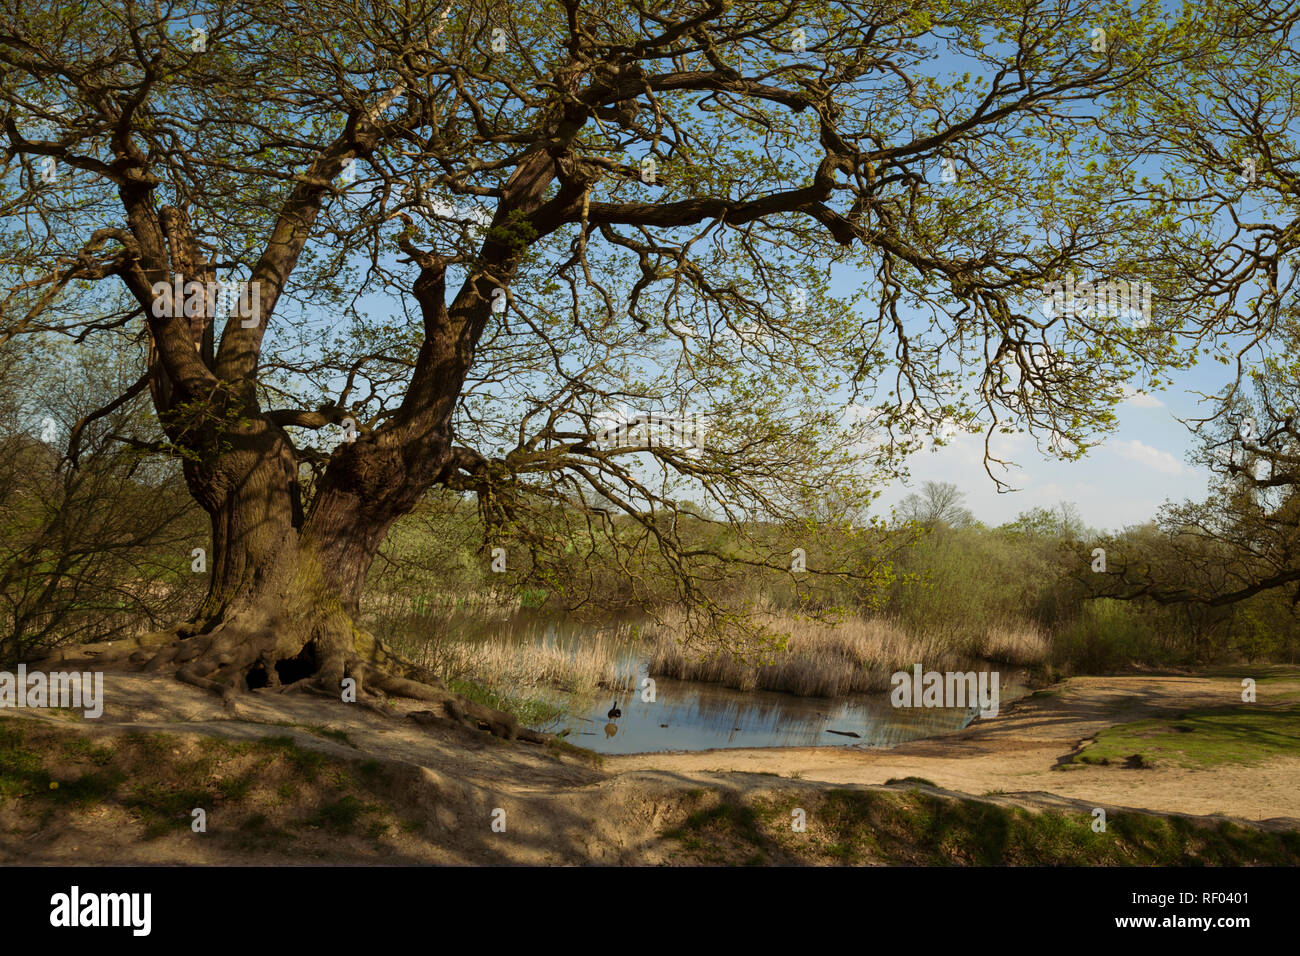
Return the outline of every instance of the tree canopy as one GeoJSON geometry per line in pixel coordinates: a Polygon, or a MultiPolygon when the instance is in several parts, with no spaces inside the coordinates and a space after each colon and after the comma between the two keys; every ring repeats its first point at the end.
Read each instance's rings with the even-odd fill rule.
{"type": "MultiPolygon", "coordinates": [[[[175,458],[212,523],[212,588],[182,640],[200,640],[202,653],[168,649],[185,679],[225,688],[309,648],[327,683],[383,653],[350,625],[367,571],[389,528],[435,487],[474,495],[493,543],[539,569],[583,527],[658,560],[709,627],[734,619],[696,587],[699,574],[736,554],[685,544],[676,533],[679,500],[697,500],[740,530],[751,518],[796,527],[824,501],[864,500],[929,435],[1028,428],[1052,454],[1075,458],[1107,431],[1131,378],[1152,385],[1226,337],[1267,335],[1281,291],[1252,292],[1293,246],[1296,229],[1240,221],[1242,159],[1272,191],[1250,192],[1252,203],[1287,205],[1296,195],[1271,111],[1295,73],[1274,67],[1296,22],[1283,3],[1162,6],[1055,0],[947,0],[920,10],[883,2],[495,2],[219,0],[194,4],[6,0],[0,7],[0,104],[4,125],[1,344],[51,336],[110,343],[135,356],[140,377],[104,408],[149,396],[157,424],[120,433],[120,440],[175,458]],[[1147,322],[1118,307],[1048,309],[1043,284],[1067,277],[1147,285],[1156,304],[1147,322]]],[[[790,567],[782,547],[762,563],[790,567]]]]}

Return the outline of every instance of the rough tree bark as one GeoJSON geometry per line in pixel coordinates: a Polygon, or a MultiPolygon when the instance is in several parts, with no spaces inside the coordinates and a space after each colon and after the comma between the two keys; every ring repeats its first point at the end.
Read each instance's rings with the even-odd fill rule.
{"type": "MultiPolygon", "coordinates": [[[[1012,311],[1027,253],[970,255],[936,251],[928,219],[916,220],[923,170],[961,144],[1003,143],[1006,122],[1027,115],[1038,129],[1056,130],[1056,107],[1125,88],[1154,67],[1127,63],[1119,45],[1084,72],[1075,52],[1018,51],[987,92],[953,113],[928,103],[939,118],[909,141],[880,133],[852,103],[874,95],[880,78],[896,74],[902,86],[880,92],[884,127],[910,125],[894,98],[920,108],[909,63],[922,48],[910,19],[849,7],[818,53],[773,70],[771,59],[803,12],[796,7],[710,3],[682,17],[638,8],[529,11],[518,45],[532,32],[562,43],[516,61],[485,45],[482,17],[449,4],[425,11],[383,10],[356,56],[375,56],[362,84],[355,61],[336,47],[332,7],[264,48],[284,12],[272,3],[261,29],[215,32],[217,56],[178,46],[163,25],[126,11],[130,41],[111,55],[130,68],[111,71],[81,55],[55,71],[48,51],[8,28],[0,30],[0,60],[41,84],[54,75],[75,92],[81,130],[59,140],[28,141],[10,118],[4,131],[14,154],[53,158],[116,190],[126,223],[96,230],[62,279],[120,279],[143,313],[149,343],[148,382],[159,422],[183,465],[190,491],[211,517],[211,589],[194,619],[173,632],[123,646],[75,651],[99,660],[126,659],[230,696],[247,687],[293,685],[336,695],[347,676],[372,700],[397,693],[442,703],[449,715],[515,733],[503,715],[476,710],[404,662],[356,625],[363,582],[387,530],[436,483],[491,492],[493,463],[457,443],[451,422],[491,312],[492,294],[508,286],[526,256],[566,224],[579,226],[565,270],[587,270],[588,234],[617,252],[610,262],[639,262],[627,315],[644,326],[632,304],[668,269],[708,301],[734,301],[767,317],[784,250],[807,242],[809,252],[867,244],[882,253],[880,327],[902,330],[894,306],[911,270],[963,302],[957,331],[983,323],[993,350],[986,381],[1005,381],[1003,364],[1014,357],[1022,383],[986,401],[1030,410],[1028,392],[1082,394],[1088,367],[1063,362],[1045,372],[1023,361],[1025,326],[1012,311]],[[383,181],[379,219],[358,228],[387,247],[396,216],[406,221],[395,243],[419,272],[409,290],[423,321],[420,349],[398,408],[332,454],[307,509],[298,490],[298,456],[288,430],[339,424],[347,409],[263,409],[258,387],[264,335],[308,242],[348,234],[316,224],[352,160],[369,160],[383,181]],[[253,223],[260,247],[248,280],[260,290],[255,305],[235,311],[218,331],[214,317],[154,308],[156,281],[209,282],[233,264],[212,262],[182,207],[201,208],[245,164],[279,163],[284,152],[302,159],[254,177],[248,195],[229,202],[241,215],[206,219],[206,228],[253,223]],[[428,180],[443,194],[491,205],[493,218],[482,240],[417,247],[422,231],[408,218],[428,180]],[[737,255],[763,277],[763,303],[704,273],[689,246],[671,233],[708,226],[748,232],[768,222],[772,234],[738,240],[737,255]],[[714,152],[702,137],[725,135],[728,112],[742,138],[774,136],[779,122],[804,131],[768,162],[797,145],[809,162],[756,188],[731,150],[714,152]],[[672,157],[672,190],[650,185],[625,149],[633,144],[650,159],[672,157]],[[237,130],[254,129],[232,147],[219,136],[208,164],[180,145],[212,128],[237,130]],[[672,115],[705,102],[718,116],[693,133],[672,115]],[[278,73],[294,78],[281,95],[266,97],[274,122],[261,125],[262,87],[278,73]],[[216,116],[178,122],[175,104],[213,100],[216,116]],[[634,192],[591,188],[607,175],[640,184],[634,192]],[[445,286],[449,266],[468,275],[453,295],[445,286]],[[433,48],[447,23],[454,23],[455,43],[433,48]]],[[[1042,271],[1107,259],[1073,237],[1037,256],[1042,271]]],[[[1053,401],[1042,412],[1054,423],[1067,412],[1077,424],[1079,408],[1053,401]]],[[[1044,11],[1028,9],[1020,26],[1038,37],[1044,11]]],[[[1085,11],[1057,13],[1063,36],[1085,11]]],[[[1106,342],[1134,349],[1127,329],[1106,342]]]]}
{"type": "MultiPolygon", "coordinates": [[[[403,659],[356,623],[362,586],[378,549],[393,522],[411,510],[425,492],[476,455],[453,445],[452,415],[491,309],[491,292],[511,278],[524,248],[501,237],[485,241],[472,273],[449,306],[446,300],[446,261],[412,248],[422,270],[412,290],[423,314],[424,338],[409,387],[396,418],[334,451],[309,513],[302,508],[295,448],[284,427],[337,421],[320,413],[263,411],[258,405],[255,386],[258,355],[268,319],[308,237],[326,187],[349,156],[373,147],[375,132],[363,118],[320,158],[283,207],[253,278],[261,287],[255,314],[231,314],[214,355],[213,316],[189,317],[154,309],[153,282],[162,276],[207,283],[214,267],[202,257],[183,210],[167,207],[154,211],[150,183],[126,178],[120,190],[129,218],[119,272],[144,309],[150,335],[150,389],[159,419],[172,445],[185,451],[184,472],[190,492],[211,518],[210,590],[193,619],[169,632],[130,642],[60,651],[62,659],[124,661],[152,670],[171,669],[184,681],[228,698],[252,688],[302,689],[339,697],[346,678],[354,680],[357,699],[382,709],[387,696],[400,696],[438,703],[444,713],[424,713],[425,720],[451,720],[507,737],[543,742],[551,737],[520,727],[514,716],[473,703],[403,659]]],[[[496,223],[536,216],[557,167],[550,153],[541,148],[517,169],[497,210],[496,223]]],[[[550,202],[550,229],[558,225],[557,199],[567,212],[577,196],[569,184],[550,202]]]]}

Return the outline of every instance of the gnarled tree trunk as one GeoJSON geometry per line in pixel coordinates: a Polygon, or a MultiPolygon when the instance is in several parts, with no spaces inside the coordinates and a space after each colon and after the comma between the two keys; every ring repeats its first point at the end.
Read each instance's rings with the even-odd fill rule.
{"type": "Polygon", "coordinates": [[[226,447],[209,462],[186,462],[186,477],[194,497],[209,512],[212,528],[209,592],[187,629],[191,636],[149,660],[151,668],[174,662],[182,679],[225,692],[263,686],[276,686],[309,677],[336,690],[358,661],[374,655],[374,646],[355,624],[360,588],[385,529],[362,514],[362,497],[331,493],[309,525],[302,511],[294,452],[283,430],[258,416],[219,435],[226,447]]]}

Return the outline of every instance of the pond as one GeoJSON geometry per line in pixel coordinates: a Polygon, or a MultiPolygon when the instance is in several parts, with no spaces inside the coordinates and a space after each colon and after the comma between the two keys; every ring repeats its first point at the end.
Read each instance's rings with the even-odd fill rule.
{"type": "MultiPolygon", "coordinates": [[[[540,690],[534,685],[513,687],[507,678],[501,689],[545,702],[563,715],[532,728],[565,735],[570,742],[599,753],[620,754],[738,748],[824,746],[880,748],[958,730],[979,719],[974,708],[892,707],[888,691],[835,698],[815,698],[768,690],[741,691],[718,684],[655,676],[655,700],[643,702],[640,691],[623,691],[593,700],[556,690],[540,690]],[[621,714],[612,720],[606,715],[616,705],[621,714]]],[[[594,633],[586,625],[524,617],[487,626],[471,618],[447,621],[446,630],[464,645],[528,646],[548,650],[567,660],[594,651],[619,674],[618,685],[639,688],[648,673],[645,650],[623,632],[609,640],[594,633]]],[[[1026,672],[993,666],[986,668],[1000,672],[1000,700],[1004,704],[1026,693],[1026,672]]],[[[498,676],[505,676],[512,653],[491,657],[498,676]]]]}
{"type": "MultiPolygon", "coordinates": [[[[639,691],[617,695],[618,718],[606,717],[616,699],[605,699],[584,712],[568,714],[535,728],[557,733],[567,730],[568,741],[599,753],[617,754],[738,748],[817,746],[886,747],[963,728],[979,717],[975,709],[949,708],[894,708],[887,693],[858,695],[834,699],[800,697],[774,691],[739,691],[718,685],[656,677],[654,702],[643,702],[639,691]]],[[[1001,705],[1027,692],[1020,674],[1001,673],[1001,705]]]]}

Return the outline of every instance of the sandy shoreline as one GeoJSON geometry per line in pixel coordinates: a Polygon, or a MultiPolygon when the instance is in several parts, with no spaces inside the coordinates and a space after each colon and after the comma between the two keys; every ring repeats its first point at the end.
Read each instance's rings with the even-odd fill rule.
{"type": "MultiPolygon", "coordinates": [[[[1239,679],[1187,676],[1074,677],[1045,695],[1017,700],[993,720],[980,719],[964,730],[907,743],[888,750],[844,748],[781,748],[630,755],[606,758],[605,768],[615,772],[650,769],[684,772],[718,771],[774,773],[833,784],[884,784],[888,779],[914,776],[933,781],[937,786],[978,796],[991,792],[1047,792],[1070,798],[1192,814],[1218,813],[1250,820],[1293,818],[1300,827],[1300,754],[1255,766],[1232,766],[1198,770],[1162,766],[1137,770],[1111,766],[1060,765],[1060,761],[1107,726],[1157,716],[1171,716],[1189,709],[1223,707],[1241,703],[1239,679]]],[[[1260,685],[1259,706],[1300,687],[1300,682],[1260,685]]]]}
{"type": "MultiPolygon", "coordinates": [[[[397,863],[652,864],[681,862],[681,846],[664,834],[682,821],[703,793],[757,801],[795,794],[816,804],[837,787],[873,786],[904,777],[924,778],[954,798],[1087,815],[1093,806],[1200,816],[1217,815],[1260,823],[1267,829],[1300,830],[1300,751],[1253,763],[1190,769],[1167,765],[1132,770],[1120,765],[1062,767],[1062,761],[1105,727],[1150,717],[1240,704],[1240,680],[1228,677],[1168,676],[1079,677],[1004,707],[1000,715],[955,732],[885,750],[818,747],[606,756],[600,764],[535,745],[505,742],[462,728],[431,728],[314,697],[256,693],[240,699],[232,714],[213,696],[173,680],[131,673],[109,673],[103,718],[91,721],[47,711],[0,711],[0,716],[25,718],[21,723],[83,733],[114,747],[139,748],[139,734],[166,733],[171,774],[145,769],[164,790],[215,784],[175,770],[201,754],[205,737],[239,742],[276,738],[346,761],[383,762],[390,783],[362,798],[384,801],[418,830],[394,829],[381,843],[299,828],[294,844],[274,849],[233,836],[197,839],[187,830],[146,838],[141,820],[117,799],[47,817],[24,808],[33,797],[7,803],[0,810],[0,863],[285,863],[384,862],[397,863]],[[489,830],[489,816],[500,807],[510,818],[509,838],[489,830]]],[[[1259,707],[1295,702],[1300,676],[1259,683],[1259,707]]],[[[68,781],[88,768],[59,757],[55,747],[52,771],[68,781]]],[[[273,794],[264,794],[238,812],[280,814],[273,794]]],[[[329,799],[329,787],[304,788],[304,799],[329,799]]]]}

